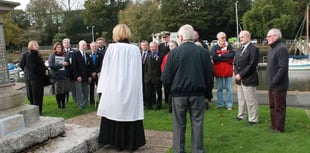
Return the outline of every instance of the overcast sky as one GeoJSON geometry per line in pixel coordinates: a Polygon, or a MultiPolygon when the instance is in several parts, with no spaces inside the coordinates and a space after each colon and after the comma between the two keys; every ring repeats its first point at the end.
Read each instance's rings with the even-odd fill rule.
{"type": "MultiPolygon", "coordinates": [[[[21,4],[14,9],[21,9],[25,10],[26,9],[26,5],[31,1],[29,0],[5,0],[8,1],[17,2],[21,4]]],[[[77,0],[76,2],[78,3],[75,3],[81,6],[76,6],[74,7],[79,7],[79,8],[83,7],[84,1],[86,0],[77,0]]]]}
{"type": "Polygon", "coordinates": [[[31,0],[6,0],[8,1],[17,2],[21,4],[14,9],[21,9],[25,10],[26,6],[30,1],[31,0]]]}

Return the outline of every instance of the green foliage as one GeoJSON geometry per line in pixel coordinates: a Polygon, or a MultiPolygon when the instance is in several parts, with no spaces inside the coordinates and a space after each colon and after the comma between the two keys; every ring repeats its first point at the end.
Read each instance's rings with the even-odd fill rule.
{"type": "Polygon", "coordinates": [[[54,36],[53,40],[53,44],[57,42],[60,42],[61,43],[63,39],[69,37],[64,33],[58,33],[54,36]]]}
{"type": "Polygon", "coordinates": [[[52,41],[53,37],[58,31],[58,27],[62,20],[63,19],[62,14],[62,10],[60,6],[56,0],[31,0],[29,4],[28,3],[26,11],[30,14],[32,21],[31,19],[32,26],[39,30],[42,30],[42,32],[47,34],[47,36],[45,37],[40,37],[43,38],[42,41],[43,44],[47,44],[49,45],[52,41]]]}
{"type": "Polygon", "coordinates": [[[8,17],[16,24],[17,24],[18,27],[22,29],[26,29],[30,27],[30,18],[28,13],[22,10],[13,10],[8,13],[8,17]]]}
{"type": "MultiPolygon", "coordinates": [[[[190,24],[199,32],[202,39],[206,39],[211,40],[216,38],[216,34],[221,31],[225,32],[228,37],[236,36],[236,28],[235,5],[235,1],[207,0],[209,1],[199,0],[186,0],[188,1],[178,0],[173,1],[167,0],[162,0],[161,11],[162,17],[162,21],[165,26],[166,30],[173,31],[177,31],[179,27],[185,24],[190,24]]],[[[243,14],[250,6],[252,2],[251,0],[239,0],[238,7],[238,13],[239,19],[243,14]]]]}
{"type": "Polygon", "coordinates": [[[14,23],[8,16],[9,15],[4,15],[3,17],[4,29],[5,45],[8,46],[10,44],[14,45],[18,45],[17,42],[17,37],[20,32],[20,28],[16,25],[14,23]]]}
{"type": "Polygon", "coordinates": [[[85,9],[83,12],[85,22],[89,25],[96,25],[95,32],[99,34],[98,37],[100,36],[104,36],[108,40],[112,38],[112,30],[117,23],[118,25],[118,13],[119,11],[124,9],[128,3],[128,1],[126,0],[86,0],[84,4],[85,9]]]}
{"type": "Polygon", "coordinates": [[[68,37],[72,41],[70,41],[73,45],[73,43],[77,44],[80,40],[84,40],[88,42],[91,42],[92,35],[91,34],[91,30],[89,30],[86,28],[88,25],[84,23],[83,15],[83,11],[81,10],[74,10],[76,11],[65,12],[64,17],[65,20],[63,22],[60,26],[60,32],[66,33],[68,37]]]}
{"type": "Polygon", "coordinates": [[[297,29],[300,23],[299,21],[303,19],[304,15],[303,17],[297,16],[298,8],[299,3],[298,3],[293,0],[282,1],[280,0],[271,1],[267,0],[254,0],[251,10],[245,13],[243,17],[244,28],[252,33],[252,37],[259,38],[264,38],[266,35],[269,29],[274,28],[278,28],[282,31],[284,38],[292,38],[296,35],[297,29]]]}
{"type": "Polygon", "coordinates": [[[151,35],[152,33],[156,33],[163,29],[162,27],[163,27],[160,21],[160,16],[159,3],[157,2],[153,2],[150,0],[148,0],[141,3],[132,3],[128,5],[127,6],[125,10],[121,10],[119,13],[119,23],[125,23],[130,27],[132,34],[132,38],[130,39],[134,42],[139,42],[142,40],[151,40],[151,35]]]}

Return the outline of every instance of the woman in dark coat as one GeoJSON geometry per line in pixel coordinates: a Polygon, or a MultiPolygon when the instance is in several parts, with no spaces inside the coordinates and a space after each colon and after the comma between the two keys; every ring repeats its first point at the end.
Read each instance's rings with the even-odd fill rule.
{"type": "Polygon", "coordinates": [[[53,80],[54,89],[53,93],[55,93],[56,99],[58,106],[58,108],[62,108],[61,109],[65,108],[65,94],[69,91],[69,87],[67,86],[66,79],[67,75],[66,77],[65,65],[66,67],[68,64],[65,60],[64,61],[65,57],[61,43],[57,42],[58,43],[55,43],[53,47],[53,51],[49,56],[48,62],[51,70],[51,80],[53,80]]]}
{"type": "Polygon", "coordinates": [[[47,70],[44,64],[44,62],[41,55],[39,53],[39,46],[37,41],[36,41],[33,40],[28,43],[29,54],[27,58],[26,66],[28,70],[28,80],[29,78],[31,88],[33,101],[32,103],[33,105],[37,105],[39,108],[39,113],[42,114],[42,107],[44,91],[44,78],[46,74],[47,76],[47,70]]]}

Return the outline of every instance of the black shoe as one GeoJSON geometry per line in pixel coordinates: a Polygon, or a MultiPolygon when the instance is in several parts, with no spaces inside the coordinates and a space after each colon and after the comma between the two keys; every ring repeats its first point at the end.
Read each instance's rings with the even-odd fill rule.
{"type": "Polygon", "coordinates": [[[244,119],[237,117],[236,116],[236,120],[240,121],[244,119]]]}
{"type": "Polygon", "coordinates": [[[209,108],[209,107],[208,103],[205,103],[205,109],[208,110],[209,108]]]}
{"type": "Polygon", "coordinates": [[[160,110],[162,108],[161,105],[162,104],[160,104],[156,106],[155,109],[156,110],[160,110]]]}
{"type": "Polygon", "coordinates": [[[251,126],[259,123],[257,122],[249,122],[251,121],[248,122],[250,126],[251,126]]]}
{"type": "Polygon", "coordinates": [[[153,110],[153,107],[147,107],[146,110],[153,110]]]}
{"type": "Polygon", "coordinates": [[[168,112],[171,113],[172,113],[172,107],[170,105],[168,112]]]}

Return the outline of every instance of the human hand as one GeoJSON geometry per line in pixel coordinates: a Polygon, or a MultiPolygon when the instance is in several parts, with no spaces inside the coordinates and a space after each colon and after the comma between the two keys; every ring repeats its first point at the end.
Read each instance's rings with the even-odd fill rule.
{"type": "Polygon", "coordinates": [[[241,80],[241,77],[238,73],[235,77],[236,80],[239,81],[241,80]]]}

